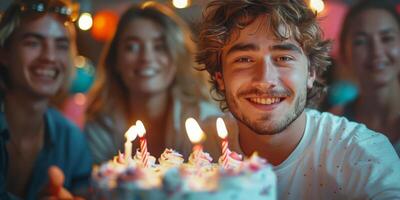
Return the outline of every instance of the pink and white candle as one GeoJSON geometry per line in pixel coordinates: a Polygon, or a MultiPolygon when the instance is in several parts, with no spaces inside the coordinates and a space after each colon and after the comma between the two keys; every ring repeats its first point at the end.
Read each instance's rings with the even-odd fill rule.
{"type": "Polygon", "coordinates": [[[216,123],[218,136],[222,139],[221,148],[222,146],[222,159],[223,167],[226,168],[228,167],[228,158],[230,150],[229,150],[228,146],[228,142],[227,138],[228,134],[225,124],[222,118],[217,118],[217,119],[216,123]]]}
{"type": "Polygon", "coordinates": [[[136,123],[136,127],[139,138],[140,144],[140,150],[142,157],[142,162],[144,167],[147,167],[148,165],[148,156],[147,141],[145,137],[146,132],[145,128],[143,124],[140,120],[137,120],[136,123]]]}

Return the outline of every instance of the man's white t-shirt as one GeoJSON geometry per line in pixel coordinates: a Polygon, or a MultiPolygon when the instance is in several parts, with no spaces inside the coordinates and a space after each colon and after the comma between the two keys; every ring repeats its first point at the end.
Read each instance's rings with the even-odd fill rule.
{"type": "MultiPolygon", "coordinates": [[[[306,109],[306,125],[305,132],[299,144],[286,160],[279,165],[274,167],[278,181],[278,199],[304,199],[304,200],[315,199],[400,199],[400,160],[389,140],[383,135],[368,129],[363,125],[358,123],[348,121],[346,118],[333,115],[329,113],[321,113],[315,110],[306,109]]],[[[237,132],[233,131],[229,137],[231,149],[241,153],[237,132]]]]}
{"type": "Polygon", "coordinates": [[[322,113],[312,110],[306,110],[307,119],[305,132],[299,144],[287,159],[282,163],[274,168],[278,179],[278,189],[279,199],[400,199],[400,161],[389,140],[382,134],[371,131],[361,124],[350,122],[346,119],[342,117],[338,117],[328,113],[322,113]]]}

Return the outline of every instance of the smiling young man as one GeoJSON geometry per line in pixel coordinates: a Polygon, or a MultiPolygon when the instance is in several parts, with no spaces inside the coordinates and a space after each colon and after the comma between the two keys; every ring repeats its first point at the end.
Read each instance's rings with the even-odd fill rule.
{"type": "Polygon", "coordinates": [[[290,0],[286,1],[276,0],[263,1],[259,0],[217,0],[210,3],[206,10],[200,31],[198,61],[209,73],[223,108],[228,108],[238,122],[238,133],[231,132],[230,138],[233,149],[248,156],[256,151],[273,165],[278,178],[278,199],[393,199],[400,198],[400,161],[387,138],[381,134],[371,131],[364,126],[333,115],[306,108],[317,101],[324,88],[320,77],[329,64],[329,42],[323,40],[321,31],[317,23],[315,14],[301,0],[290,0]]]}
{"type": "Polygon", "coordinates": [[[8,199],[12,196],[24,199],[39,199],[38,195],[44,188],[48,181],[47,171],[51,165],[58,166],[65,174],[64,186],[71,191],[77,191],[88,183],[91,171],[91,159],[89,150],[84,137],[80,130],[65,119],[59,112],[49,107],[51,99],[57,95],[66,86],[72,66],[72,58],[74,50],[73,24],[70,16],[72,9],[68,1],[58,0],[24,0],[13,2],[5,12],[0,22],[0,91],[5,94],[0,101],[0,199],[8,199]]]}

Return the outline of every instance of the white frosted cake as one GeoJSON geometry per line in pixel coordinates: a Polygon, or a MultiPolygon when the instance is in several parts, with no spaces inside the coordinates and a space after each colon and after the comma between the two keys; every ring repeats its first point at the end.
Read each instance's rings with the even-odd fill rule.
{"type": "Polygon", "coordinates": [[[276,177],[273,171],[272,166],[255,154],[248,159],[242,160],[241,156],[233,152],[229,152],[227,157],[223,163],[222,155],[218,163],[212,163],[212,158],[201,149],[195,150],[190,156],[186,164],[180,154],[167,148],[158,160],[160,164],[155,164],[155,158],[148,154],[148,166],[144,167],[139,150],[133,159],[127,159],[121,154],[113,160],[103,164],[94,169],[92,179],[94,194],[94,199],[105,199],[142,200],[146,199],[195,200],[236,200],[247,199],[256,200],[260,199],[265,200],[276,200],[276,177]]]}

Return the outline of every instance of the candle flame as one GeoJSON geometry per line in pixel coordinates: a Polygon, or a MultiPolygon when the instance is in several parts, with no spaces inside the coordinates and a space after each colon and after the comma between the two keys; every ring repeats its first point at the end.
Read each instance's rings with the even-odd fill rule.
{"type": "Polygon", "coordinates": [[[135,137],[136,139],[138,132],[137,134],[137,129],[135,125],[132,125],[125,134],[126,139],[131,142],[131,141],[135,140],[135,137]]]}
{"type": "Polygon", "coordinates": [[[228,133],[224,122],[222,118],[218,117],[216,123],[218,136],[223,139],[225,139],[227,137],[228,133]]]}
{"type": "Polygon", "coordinates": [[[139,120],[137,120],[136,123],[136,125],[139,137],[143,137],[146,133],[145,127],[144,127],[143,123],[139,120]]]}
{"type": "Polygon", "coordinates": [[[194,143],[198,143],[202,141],[204,137],[204,133],[202,129],[201,129],[199,125],[194,118],[188,118],[185,123],[186,131],[191,142],[194,143]]]}

